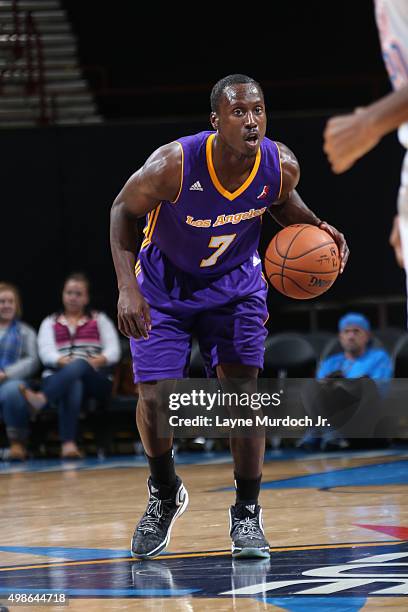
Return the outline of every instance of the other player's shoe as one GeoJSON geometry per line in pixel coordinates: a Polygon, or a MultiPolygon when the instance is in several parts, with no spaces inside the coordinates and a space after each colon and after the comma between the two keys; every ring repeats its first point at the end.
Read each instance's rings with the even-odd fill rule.
{"type": "Polygon", "coordinates": [[[171,530],[176,519],[186,510],[188,503],[188,494],[180,478],[178,476],[173,492],[167,500],[161,498],[159,489],[155,488],[149,478],[147,483],[149,494],[149,498],[147,508],[143,516],[137,525],[131,541],[131,553],[134,558],[152,558],[160,554],[167,546],[170,540],[171,530]]]}
{"type": "Polygon", "coordinates": [[[231,506],[229,511],[230,521],[230,534],[232,541],[232,554],[233,558],[267,558],[270,556],[269,549],[269,544],[265,538],[262,519],[262,510],[260,506],[256,504],[250,505],[240,503],[231,506]]]}

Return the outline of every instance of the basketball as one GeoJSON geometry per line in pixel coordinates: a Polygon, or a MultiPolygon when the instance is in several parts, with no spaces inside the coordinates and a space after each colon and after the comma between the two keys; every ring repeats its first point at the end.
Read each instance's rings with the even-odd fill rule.
{"type": "Polygon", "coordinates": [[[296,299],[310,299],[318,296],[327,291],[335,281],[338,275],[340,266],[340,260],[338,248],[332,237],[326,232],[318,227],[307,224],[294,224],[283,229],[276,234],[267,247],[265,255],[264,264],[267,277],[272,286],[284,295],[296,299]]]}

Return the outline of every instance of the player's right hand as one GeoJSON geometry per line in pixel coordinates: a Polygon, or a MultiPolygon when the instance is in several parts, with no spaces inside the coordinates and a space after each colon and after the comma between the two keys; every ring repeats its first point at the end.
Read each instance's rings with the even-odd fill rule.
{"type": "Polygon", "coordinates": [[[380,136],[370,120],[370,113],[368,109],[357,108],[354,113],[340,116],[332,117],[327,123],[324,132],[324,149],[334,173],[340,174],[351,168],[358,159],[362,157],[369,151],[376,146],[380,139],[380,136]]]}
{"type": "Polygon", "coordinates": [[[149,337],[149,333],[151,326],[150,308],[143,296],[137,289],[132,287],[120,290],[118,302],[118,327],[120,332],[127,337],[132,337],[138,339],[142,337],[146,339],[149,337]]]}

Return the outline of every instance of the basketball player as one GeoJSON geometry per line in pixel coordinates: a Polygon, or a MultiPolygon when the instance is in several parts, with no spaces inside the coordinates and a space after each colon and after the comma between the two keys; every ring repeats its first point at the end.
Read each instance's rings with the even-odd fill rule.
{"type": "MultiPolygon", "coordinates": [[[[408,0],[375,0],[375,13],[384,59],[394,91],[365,108],[359,108],[352,114],[330,118],[324,133],[324,149],[335,173],[341,173],[352,167],[357,160],[373,148],[383,136],[398,128],[399,140],[404,147],[408,149],[408,0]]],[[[403,163],[398,200],[399,228],[404,266],[408,278],[408,154],[406,154],[403,163]]]]}
{"type": "MultiPolygon", "coordinates": [[[[192,331],[197,335],[209,376],[214,370],[219,379],[255,379],[263,365],[267,290],[257,252],[262,216],[268,209],[280,224],[307,223],[319,226],[330,234],[339,246],[343,270],[349,251],[342,234],[316,216],[303,202],[295,189],[299,179],[299,165],[293,153],[285,146],[265,138],[266,113],[263,93],[259,83],[244,75],[230,75],[217,82],[211,93],[211,132],[202,132],[159,147],[127,182],[113,204],[111,215],[111,246],[119,287],[118,320],[120,331],[130,338],[135,378],[139,393],[136,420],[150,469],[148,506],[133,535],[131,549],[133,557],[149,558],[157,555],[168,545],[172,524],[184,511],[188,502],[187,491],[175,471],[171,438],[158,438],[156,431],[157,419],[161,409],[161,391],[168,380],[186,377],[190,355],[192,331]],[[135,259],[135,219],[148,214],[139,257],[135,259]]],[[[237,501],[230,509],[230,530],[233,557],[269,557],[269,545],[264,536],[261,508],[258,503],[265,444],[264,437],[231,438],[237,501]]]]}

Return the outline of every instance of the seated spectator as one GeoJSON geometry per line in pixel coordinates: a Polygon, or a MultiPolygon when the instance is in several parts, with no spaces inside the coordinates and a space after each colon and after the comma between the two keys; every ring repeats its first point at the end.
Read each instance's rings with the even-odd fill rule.
{"type": "Polygon", "coordinates": [[[35,392],[27,387],[21,387],[21,391],[29,405],[35,410],[42,410],[49,402],[58,404],[59,414],[59,431],[62,444],[61,454],[62,458],[78,458],[82,457],[76,442],[77,424],[82,403],[85,398],[93,397],[102,402],[110,397],[112,386],[110,367],[120,360],[120,346],[117,332],[111,320],[104,313],[89,310],[89,280],[82,274],[71,274],[65,281],[62,296],[63,310],[47,317],[41,324],[38,336],[38,348],[40,358],[46,368],[41,391],[35,392]]]}
{"type": "Polygon", "coordinates": [[[26,444],[28,436],[29,418],[29,410],[19,391],[19,386],[36,373],[40,365],[37,353],[36,333],[30,326],[20,321],[21,313],[21,302],[18,290],[15,286],[2,282],[0,286],[0,416],[4,421],[8,438],[10,443],[9,460],[24,460],[26,456],[26,444]]]}
{"type": "MultiPolygon", "coordinates": [[[[317,371],[317,382],[313,381],[303,389],[303,400],[306,411],[314,420],[320,415],[324,417],[331,413],[338,416],[342,413],[346,416],[352,405],[358,406],[364,393],[368,390],[375,398],[385,394],[393,371],[392,359],[384,349],[372,346],[370,322],[363,314],[351,312],[342,317],[339,322],[339,341],[343,350],[322,360],[317,371]],[[354,379],[353,383],[342,383],[341,379],[354,379]]],[[[333,427],[322,432],[316,428],[310,428],[299,442],[298,447],[313,449],[319,445],[322,450],[345,448],[349,446],[348,442],[339,436],[333,427]],[[317,436],[322,433],[321,439],[317,436]]]]}

